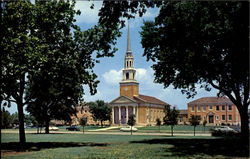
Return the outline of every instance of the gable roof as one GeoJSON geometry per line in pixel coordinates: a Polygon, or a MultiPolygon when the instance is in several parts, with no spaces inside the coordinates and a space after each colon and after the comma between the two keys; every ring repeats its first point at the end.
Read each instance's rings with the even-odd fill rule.
{"type": "Polygon", "coordinates": [[[220,97],[222,98],[216,97],[204,97],[197,99],[188,103],[188,105],[202,105],[206,104],[217,105],[223,105],[223,104],[227,105],[231,105],[233,104],[232,102],[229,98],[225,97],[220,97]]]}
{"type": "Polygon", "coordinates": [[[110,104],[117,103],[137,103],[137,101],[127,96],[120,96],[118,97],[112,101],[111,100],[110,104]]]}
{"type": "Polygon", "coordinates": [[[139,96],[134,96],[134,100],[135,98],[138,102],[138,100],[145,103],[159,104],[164,105],[169,105],[169,104],[161,100],[151,96],[148,96],[139,94],[139,96]]]}

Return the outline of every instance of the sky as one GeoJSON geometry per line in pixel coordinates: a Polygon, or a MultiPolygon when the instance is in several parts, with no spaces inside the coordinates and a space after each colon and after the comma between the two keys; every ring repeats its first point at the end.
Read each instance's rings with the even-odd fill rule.
{"type": "MultiPolygon", "coordinates": [[[[203,89],[197,88],[197,95],[193,98],[187,99],[185,94],[182,94],[180,89],[174,89],[172,85],[164,90],[163,84],[154,83],[154,72],[151,67],[153,63],[152,61],[147,62],[145,57],[142,56],[144,51],[140,42],[141,40],[140,36],[141,26],[143,25],[143,21],[154,20],[154,17],[158,15],[159,9],[148,9],[146,13],[143,17],[136,16],[135,19],[130,19],[129,22],[130,29],[131,49],[133,54],[134,60],[134,66],[136,70],[136,78],[139,85],[139,94],[152,96],[164,101],[169,104],[177,106],[177,108],[182,109],[187,109],[187,103],[196,99],[203,97],[216,96],[218,90],[212,89],[209,93],[203,89]]],[[[97,88],[97,93],[93,96],[90,95],[88,87],[84,86],[85,93],[84,97],[84,101],[87,102],[99,100],[103,100],[106,102],[110,102],[119,96],[119,83],[122,77],[122,72],[126,50],[127,42],[127,24],[122,30],[122,37],[118,38],[117,43],[115,46],[118,50],[113,57],[105,57],[100,59],[100,63],[97,63],[94,68],[94,72],[98,75],[98,79],[100,82],[97,88]]],[[[102,5],[102,1],[94,1],[94,9],[89,9],[92,2],[86,1],[77,1],[75,8],[76,9],[81,11],[81,15],[76,17],[76,23],[83,31],[96,25],[98,21],[98,12],[102,5]]],[[[16,105],[12,104],[11,108],[6,109],[12,113],[17,111],[16,105]]]]}

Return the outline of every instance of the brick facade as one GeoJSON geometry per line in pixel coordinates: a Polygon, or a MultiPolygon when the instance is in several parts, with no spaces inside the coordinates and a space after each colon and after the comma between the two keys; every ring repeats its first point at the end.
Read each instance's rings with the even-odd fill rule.
{"type": "Polygon", "coordinates": [[[224,97],[220,98],[214,97],[204,97],[199,99],[198,99],[188,103],[188,119],[189,117],[190,119],[191,115],[198,115],[201,117],[201,121],[202,123],[205,119],[206,120],[208,125],[225,125],[223,124],[230,125],[240,125],[240,116],[238,111],[236,107],[228,98],[224,97]]]}

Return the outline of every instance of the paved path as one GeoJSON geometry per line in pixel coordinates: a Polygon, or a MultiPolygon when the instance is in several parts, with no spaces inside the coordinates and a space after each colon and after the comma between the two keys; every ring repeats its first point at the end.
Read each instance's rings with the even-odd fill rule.
{"type": "MultiPolygon", "coordinates": [[[[100,134],[117,135],[130,135],[130,132],[119,132],[121,131],[114,132],[96,131],[85,131],[84,134],[100,134]]],[[[171,133],[151,133],[137,132],[133,132],[133,135],[147,135],[164,136],[171,136],[171,133]]],[[[51,134],[55,134],[53,133],[60,134],[82,134],[82,132],[80,131],[62,131],[58,130],[60,131],[50,131],[51,134]]],[[[193,136],[193,133],[191,132],[185,132],[187,133],[179,132],[174,132],[174,136],[193,136]]],[[[17,130],[2,130],[2,133],[19,133],[19,131],[17,130]]],[[[211,136],[211,134],[209,133],[201,133],[197,132],[196,135],[197,136],[211,136]]],[[[33,134],[37,133],[37,131],[29,130],[24,132],[27,134],[33,134]]]]}

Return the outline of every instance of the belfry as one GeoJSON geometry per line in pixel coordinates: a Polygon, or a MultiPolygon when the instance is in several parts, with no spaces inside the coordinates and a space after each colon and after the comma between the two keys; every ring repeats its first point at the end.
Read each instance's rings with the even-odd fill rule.
{"type": "Polygon", "coordinates": [[[129,26],[128,24],[127,43],[127,49],[125,54],[124,63],[124,67],[122,70],[122,80],[120,83],[120,96],[112,101],[110,103],[112,110],[112,117],[111,115],[112,120],[111,121],[113,125],[121,124],[122,125],[126,125],[128,121],[128,116],[133,113],[136,117],[136,125],[148,125],[155,124],[157,118],[162,120],[164,116],[164,111],[163,113],[164,106],[168,104],[156,98],[151,96],[147,96],[139,94],[139,84],[136,80],[136,70],[134,67],[134,60],[131,48],[131,43],[129,26]]]}

